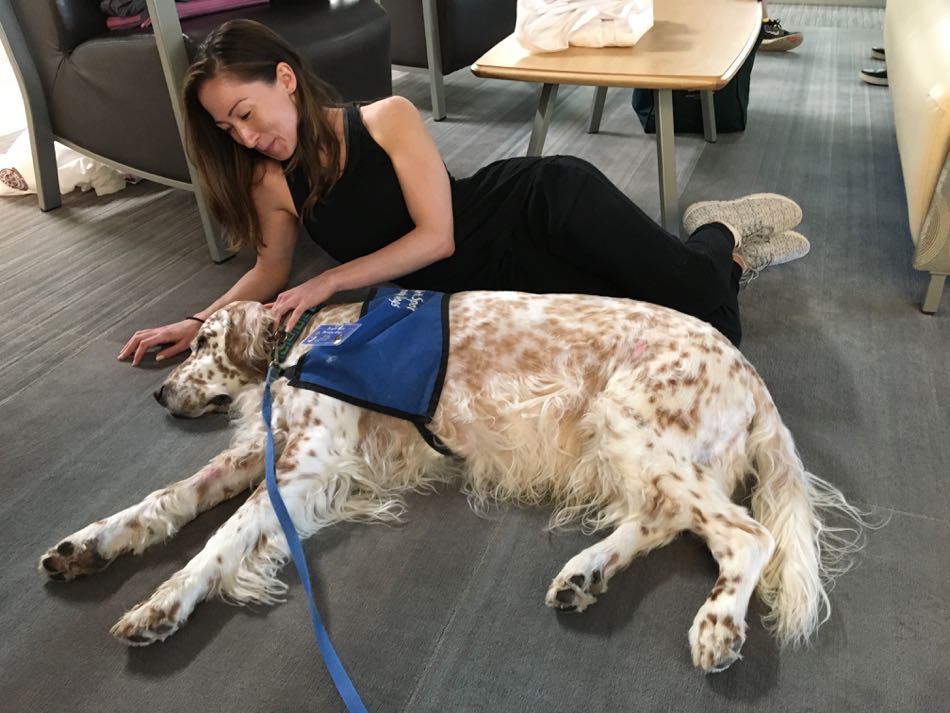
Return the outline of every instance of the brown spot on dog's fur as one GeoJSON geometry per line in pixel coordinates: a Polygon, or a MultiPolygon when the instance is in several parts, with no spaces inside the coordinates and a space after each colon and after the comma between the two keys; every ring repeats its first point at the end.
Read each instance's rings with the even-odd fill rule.
{"type": "Polygon", "coordinates": [[[159,623],[166,619],[166,612],[162,609],[158,607],[149,607],[146,619],[146,628],[153,629],[158,626],[159,623]]]}
{"type": "Polygon", "coordinates": [[[268,341],[266,338],[263,344],[259,344],[262,335],[255,333],[250,329],[246,306],[231,305],[228,314],[231,322],[225,334],[224,343],[224,352],[233,368],[227,367],[217,355],[215,360],[220,372],[229,378],[236,379],[244,372],[257,378],[261,378],[266,374],[267,366],[268,341]]]}
{"type": "Polygon", "coordinates": [[[679,513],[679,506],[676,500],[672,498],[659,487],[660,477],[655,477],[652,481],[652,487],[645,490],[645,512],[650,519],[658,517],[661,513],[665,516],[672,517],[679,513]]]}

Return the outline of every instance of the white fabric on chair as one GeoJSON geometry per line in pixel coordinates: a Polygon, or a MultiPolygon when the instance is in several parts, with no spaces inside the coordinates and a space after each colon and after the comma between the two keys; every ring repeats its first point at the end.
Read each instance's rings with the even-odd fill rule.
{"type": "MultiPolygon", "coordinates": [[[[125,188],[127,180],[124,174],[56,142],[55,147],[59,175],[60,193],[67,194],[77,188],[83,191],[92,189],[100,196],[111,194],[125,188]]],[[[24,131],[14,142],[6,153],[0,156],[0,195],[21,195],[36,193],[36,180],[30,141],[28,132],[24,131]]]]}

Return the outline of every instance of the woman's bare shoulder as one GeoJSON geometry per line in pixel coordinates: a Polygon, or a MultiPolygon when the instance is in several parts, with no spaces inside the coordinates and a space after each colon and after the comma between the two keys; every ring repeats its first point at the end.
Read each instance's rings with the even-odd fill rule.
{"type": "Polygon", "coordinates": [[[385,147],[389,140],[405,131],[409,127],[422,123],[421,116],[413,104],[406,98],[399,96],[391,96],[362,106],[361,111],[364,124],[369,132],[376,141],[385,147]]]}
{"type": "Polygon", "coordinates": [[[269,159],[260,162],[257,167],[251,191],[251,197],[258,211],[284,210],[296,216],[297,214],[284,171],[280,163],[274,160],[269,159]]]}

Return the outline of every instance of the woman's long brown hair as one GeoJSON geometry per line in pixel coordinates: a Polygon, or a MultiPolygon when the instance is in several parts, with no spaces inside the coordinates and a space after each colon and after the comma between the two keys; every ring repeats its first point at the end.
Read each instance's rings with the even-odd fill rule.
{"type": "Polygon", "coordinates": [[[284,62],[291,67],[297,78],[295,97],[298,114],[297,145],[286,170],[292,171],[302,167],[310,185],[310,193],[302,206],[301,219],[332,186],[339,174],[340,143],[325,109],[340,104],[332,88],[312,73],[295,50],[270,29],[255,21],[240,19],[227,22],[210,33],[200,47],[185,76],[183,92],[187,153],[198,172],[200,183],[213,214],[223,227],[227,241],[234,249],[249,245],[259,248],[264,245],[259,220],[251,199],[253,183],[263,177],[259,167],[266,157],[239,144],[218,127],[198,99],[199,91],[205,82],[221,74],[227,74],[241,81],[275,83],[277,64],[284,62]]]}

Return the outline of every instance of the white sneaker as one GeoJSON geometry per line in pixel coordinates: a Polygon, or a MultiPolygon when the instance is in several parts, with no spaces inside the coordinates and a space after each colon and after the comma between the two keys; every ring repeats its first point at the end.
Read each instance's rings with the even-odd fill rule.
{"type": "Polygon", "coordinates": [[[802,221],[802,211],[799,205],[791,199],[777,194],[759,193],[728,201],[705,201],[692,204],[684,211],[683,218],[684,227],[689,235],[703,225],[719,222],[728,224],[736,229],[745,240],[763,238],[775,233],[781,233],[797,226],[802,221]]]}
{"type": "Polygon", "coordinates": [[[810,250],[810,242],[801,234],[792,230],[788,230],[777,234],[771,235],[764,238],[746,241],[737,251],[746,263],[746,268],[740,278],[740,287],[744,287],[768,267],[783,264],[804,257],[810,250]]]}

